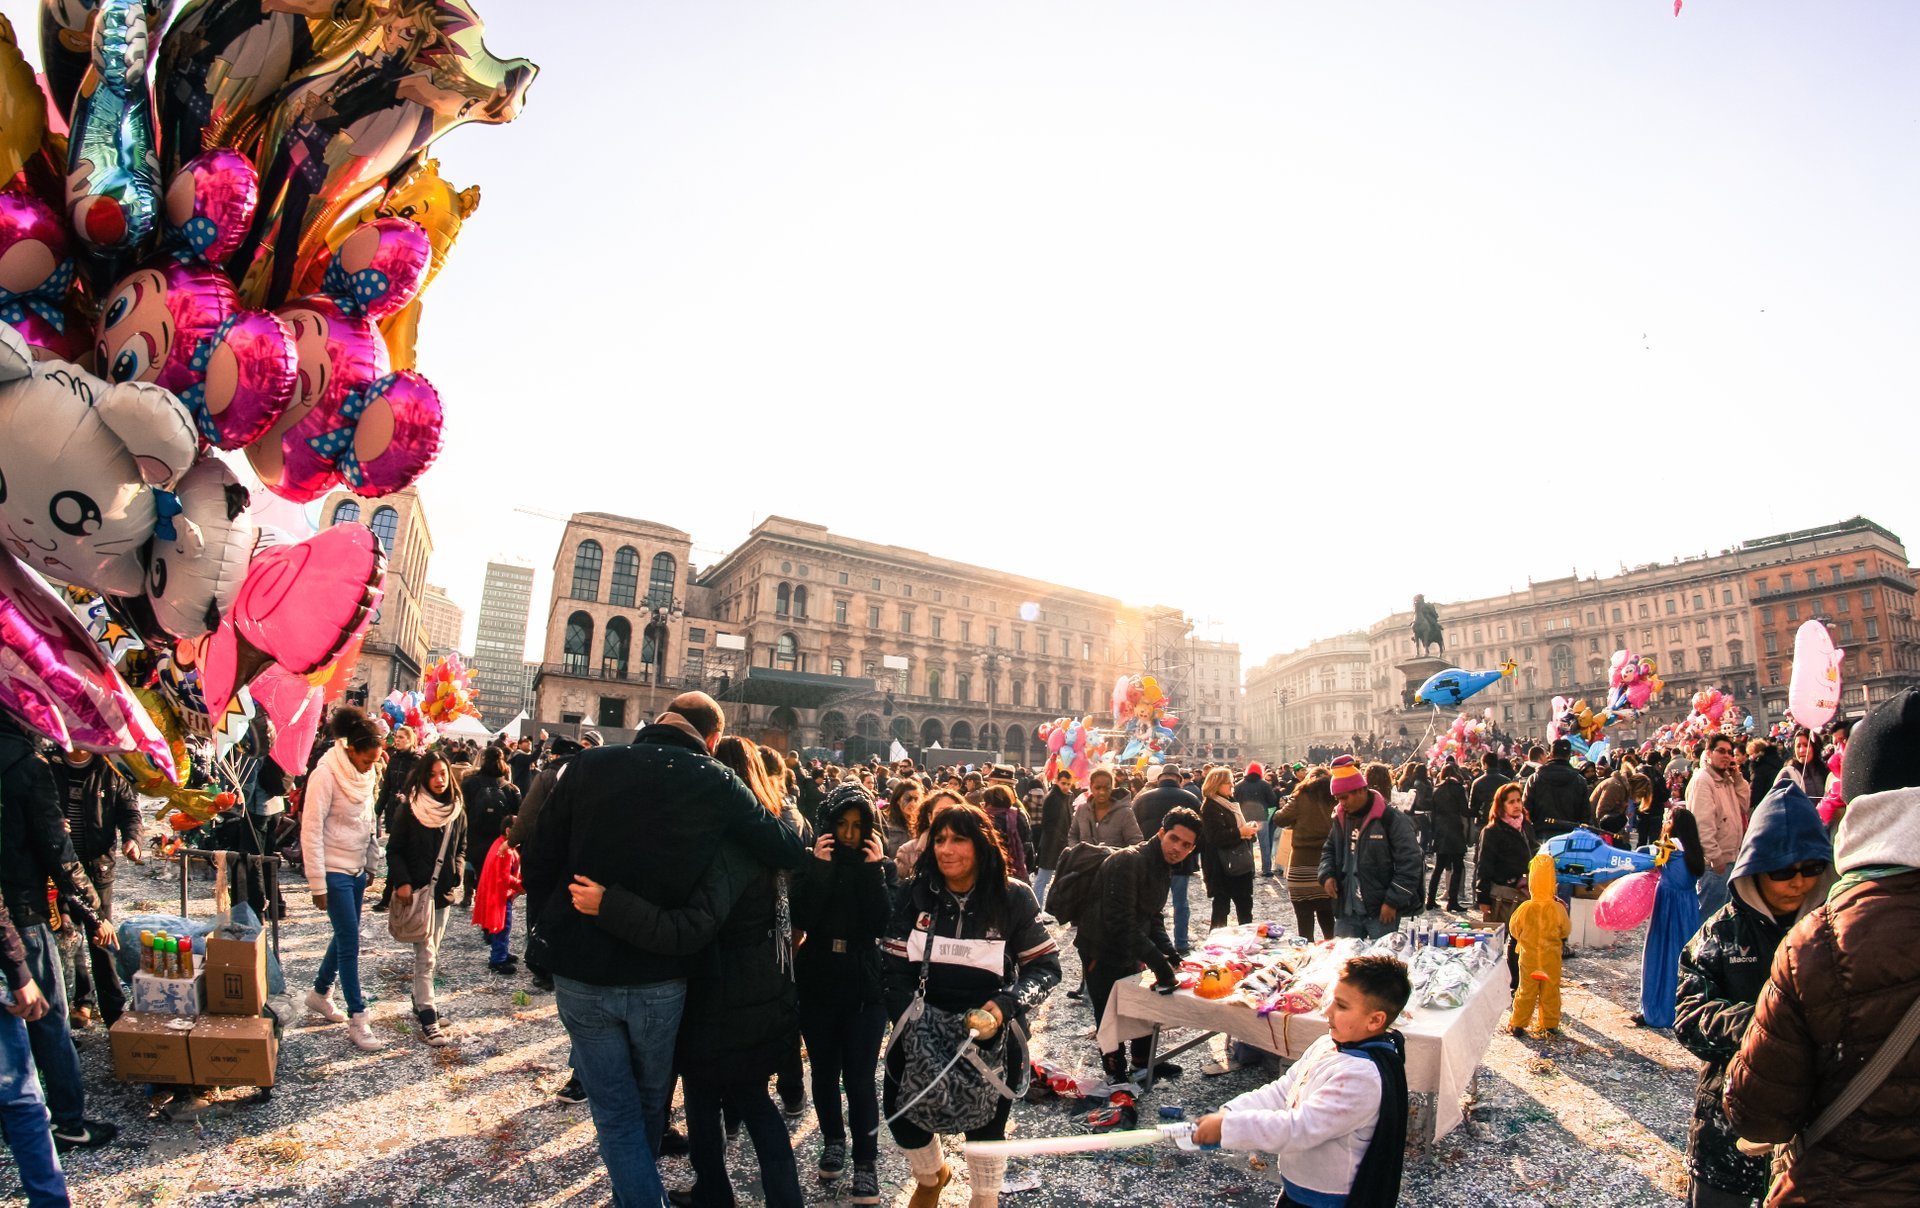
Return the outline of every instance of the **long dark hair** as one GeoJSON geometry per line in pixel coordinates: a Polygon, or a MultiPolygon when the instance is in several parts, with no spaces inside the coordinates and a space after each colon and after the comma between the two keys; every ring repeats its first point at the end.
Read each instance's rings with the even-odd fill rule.
{"type": "Polygon", "coordinates": [[[971,842],[974,848],[976,877],[973,891],[981,897],[985,921],[1005,929],[1010,915],[1007,859],[998,829],[982,808],[963,802],[940,809],[929,827],[927,841],[915,865],[916,877],[930,885],[944,887],[934,851],[940,833],[947,832],[971,842]]]}
{"type": "MultiPolygon", "coordinates": [[[[1503,803],[1511,796],[1523,796],[1523,788],[1517,781],[1509,781],[1496,789],[1491,802],[1487,821],[1482,828],[1483,832],[1491,830],[1498,825],[1502,825],[1503,803]]],[[[1523,826],[1528,825],[1527,820],[1523,819],[1523,826]]]]}
{"type": "Polygon", "coordinates": [[[769,779],[764,765],[759,757],[759,746],[750,739],[732,735],[720,739],[713,752],[714,757],[737,774],[765,809],[776,817],[782,816],[785,804],[784,799],[769,779]]]}
{"type": "Polygon", "coordinates": [[[480,771],[483,775],[503,778],[509,773],[505,751],[500,746],[488,746],[482,755],[480,771]]]}
{"type": "Polygon", "coordinates": [[[461,799],[460,780],[453,774],[453,765],[445,755],[437,752],[431,752],[416,760],[405,787],[408,793],[419,791],[443,803],[458,803],[461,799]],[[443,765],[447,768],[448,787],[444,795],[434,793],[429,786],[434,766],[443,765]]]}
{"type": "Polygon", "coordinates": [[[903,798],[909,793],[919,793],[924,794],[918,781],[910,776],[898,779],[890,791],[885,813],[886,819],[909,834],[915,831],[919,807],[910,808],[902,804],[903,798]]]}

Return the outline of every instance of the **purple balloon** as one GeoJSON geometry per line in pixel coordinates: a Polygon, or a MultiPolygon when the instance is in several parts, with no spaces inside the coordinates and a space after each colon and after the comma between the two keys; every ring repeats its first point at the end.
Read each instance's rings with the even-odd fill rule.
{"type": "Polygon", "coordinates": [[[222,263],[237,249],[251,225],[258,200],[259,179],[253,164],[243,153],[226,147],[210,150],[183,165],[169,183],[164,199],[166,225],[173,240],[193,258],[216,264],[222,263]]]}

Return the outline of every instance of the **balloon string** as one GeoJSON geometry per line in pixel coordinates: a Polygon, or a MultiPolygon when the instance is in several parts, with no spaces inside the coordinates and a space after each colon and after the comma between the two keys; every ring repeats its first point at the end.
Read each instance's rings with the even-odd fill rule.
{"type": "MultiPolygon", "coordinates": [[[[919,1094],[881,1122],[882,1126],[890,1125],[928,1095],[966,1054],[966,1046],[978,1039],[980,1032],[976,1029],[969,1029],[968,1038],[957,1050],[953,1057],[919,1094]]],[[[878,1136],[881,1128],[877,1127],[871,1135],[878,1136]]]]}

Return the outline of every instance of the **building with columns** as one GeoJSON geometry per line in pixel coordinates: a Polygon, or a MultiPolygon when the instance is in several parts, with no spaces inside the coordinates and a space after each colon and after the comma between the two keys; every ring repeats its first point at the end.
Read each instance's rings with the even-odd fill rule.
{"type": "Polygon", "coordinates": [[[376,705],[393,691],[417,691],[427,659],[428,643],[423,604],[427,589],[426,575],[433,544],[420,497],[414,487],[373,499],[342,490],[327,494],[321,505],[321,528],[347,523],[360,523],[372,528],[387,558],[383,601],[365,637],[345,694],[354,704],[376,705]]]}
{"type": "Polygon", "coordinates": [[[1245,703],[1251,755],[1272,762],[1290,762],[1307,758],[1314,748],[1339,749],[1351,743],[1354,736],[1374,733],[1371,670],[1373,643],[1366,632],[1357,631],[1315,641],[1297,650],[1273,656],[1246,674],[1245,703]]]}

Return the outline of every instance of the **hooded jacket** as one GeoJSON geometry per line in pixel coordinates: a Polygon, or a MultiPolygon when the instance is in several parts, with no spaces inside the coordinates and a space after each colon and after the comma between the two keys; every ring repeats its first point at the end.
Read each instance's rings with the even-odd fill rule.
{"type": "Polygon", "coordinates": [[[803,1005],[851,1008],[881,1002],[881,967],[879,939],[885,932],[892,909],[885,874],[892,861],[866,862],[864,845],[876,826],[875,806],[862,790],[839,790],[829,799],[819,814],[823,833],[832,833],[849,812],[857,813],[861,829],[861,842],[850,849],[836,842],[829,859],[810,858],[794,878],[791,897],[792,926],[806,935],[794,959],[799,993],[803,1005]]]}
{"type": "Polygon", "coordinates": [[[1783,781],[1765,798],[1753,816],[1730,875],[1731,901],[1707,919],[1681,953],[1675,1038],[1702,1062],[1687,1149],[1689,1169],[1697,1180],[1729,1193],[1758,1198],[1767,1192],[1768,1162],[1739,1154],[1737,1138],[1721,1103],[1726,1071],[1746,1031],[1778,947],[1794,923],[1815,909],[1824,894],[1817,888],[1792,918],[1775,917],[1763,897],[1757,880],[1767,872],[1811,861],[1831,862],[1832,848],[1812,800],[1790,781],[1783,781]]]}
{"type": "MultiPolygon", "coordinates": [[[[1794,926],[1778,950],[1749,1027],[1728,1069],[1725,1107],[1740,1136],[1757,1141],[1783,1141],[1805,1129],[1879,1049],[1920,992],[1920,786],[1920,772],[1920,695],[1909,689],[1874,711],[1856,728],[1843,773],[1849,805],[1835,836],[1835,866],[1843,878],[1826,901],[1794,926]]],[[[1920,1204],[1920,1045],[1906,1052],[1880,1087],[1818,1144],[1807,1149],[1769,1195],[1768,1205],[1847,1204],[1848,1208],[1920,1204]]]]}
{"type": "Polygon", "coordinates": [[[1233,796],[1240,803],[1243,815],[1247,821],[1264,824],[1279,805],[1278,793],[1264,778],[1264,773],[1258,763],[1249,764],[1246,775],[1235,785],[1233,796]]]}
{"type": "Polygon", "coordinates": [[[1528,1026],[1532,1021],[1537,1001],[1542,1030],[1551,1030],[1560,1026],[1562,946],[1571,932],[1568,910],[1557,900],[1554,858],[1542,850],[1530,860],[1528,872],[1529,899],[1517,907],[1508,924],[1517,952],[1517,965],[1520,981],[1509,1022],[1512,1027],[1528,1026]]]}
{"type": "Polygon", "coordinates": [[[1536,832],[1544,839],[1563,834],[1593,820],[1587,782],[1565,759],[1552,759],[1538,770],[1528,782],[1524,797],[1525,808],[1536,832]]]}
{"type": "Polygon", "coordinates": [[[1455,779],[1444,777],[1434,789],[1432,802],[1434,855],[1440,859],[1464,857],[1468,850],[1469,807],[1466,789],[1455,779]]]}
{"type": "Polygon", "coordinates": [[[50,877],[58,886],[64,905],[84,931],[92,931],[100,906],[91,884],[77,858],[66,829],[52,773],[27,736],[8,719],[0,715],[0,887],[15,925],[21,927],[48,923],[51,917],[46,886],[50,877]]]}
{"type": "Polygon", "coordinates": [[[1379,791],[1370,792],[1372,806],[1357,822],[1343,809],[1336,807],[1319,865],[1319,878],[1339,881],[1335,910],[1338,917],[1370,919],[1378,916],[1381,905],[1391,905],[1400,916],[1417,910],[1423,900],[1425,861],[1415,825],[1408,813],[1388,808],[1379,791]]]}

